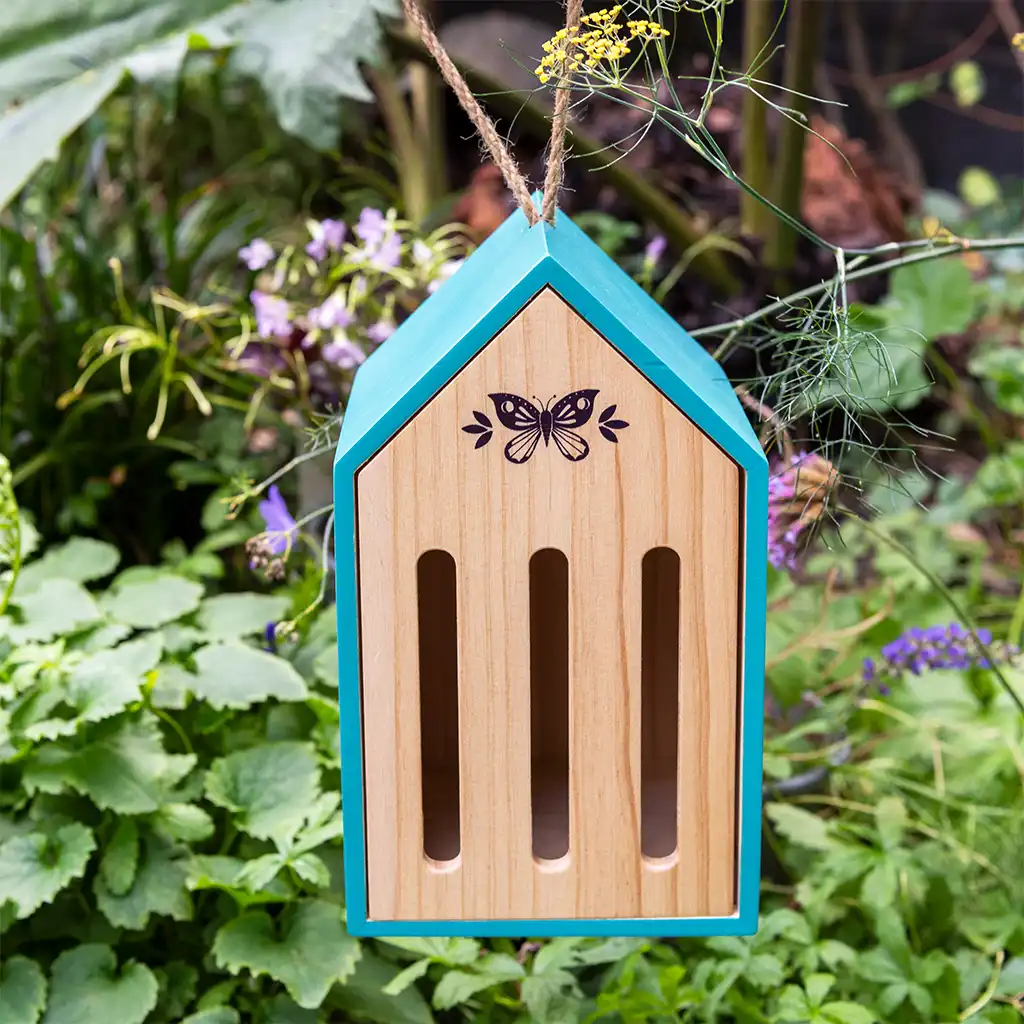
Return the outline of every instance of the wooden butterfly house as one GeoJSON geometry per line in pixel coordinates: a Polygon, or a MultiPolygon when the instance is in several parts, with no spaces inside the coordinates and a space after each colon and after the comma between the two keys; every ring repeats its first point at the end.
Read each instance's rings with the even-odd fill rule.
{"type": "Polygon", "coordinates": [[[712,358],[566,216],[531,227],[518,211],[359,369],[334,464],[347,915],[351,932],[370,935],[745,934],[756,929],[759,878],[768,463],[727,379],[712,358]]]}

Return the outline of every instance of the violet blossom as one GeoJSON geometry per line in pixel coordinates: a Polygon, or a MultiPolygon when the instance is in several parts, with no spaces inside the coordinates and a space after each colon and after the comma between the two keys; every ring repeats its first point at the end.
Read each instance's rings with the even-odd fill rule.
{"type": "Polygon", "coordinates": [[[270,295],[258,290],[253,290],[250,294],[256,317],[257,331],[260,337],[267,338],[277,337],[286,338],[290,336],[292,331],[289,308],[287,301],[279,296],[270,295]]]}
{"type": "Polygon", "coordinates": [[[806,495],[806,486],[801,487],[800,477],[806,465],[813,460],[825,463],[820,457],[808,452],[794,454],[784,468],[777,466],[769,478],[768,503],[768,554],[771,565],[778,569],[790,569],[795,568],[800,536],[804,530],[813,520],[804,514],[798,495],[798,488],[805,503],[814,494],[806,495]]]}
{"type": "Polygon", "coordinates": [[[306,253],[317,262],[323,261],[329,251],[334,252],[340,251],[347,231],[346,225],[340,221],[332,219],[326,219],[320,222],[315,221],[310,223],[310,232],[313,238],[305,247],[306,253]]]}
{"type": "Polygon", "coordinates": [[[266,526],[265,537],[267,546],[274,555],[281,555],[287,551],[297,531],[296,521],[289,510],[276,484],[269,488],[267,499],[259,503],[258,510],[266,526]]]}
{"type": "Polygon", "coordinates": [[[366,359],[366,354],[361,348],[339,332],[332,341],[323,347],[322,351],[323,359],[340,369],[347,370],[353,369],[366,359]]]}
{"type": "Polygon", "coordinates": [[[387,217],[380,211],[372,207],[366,207],[361,211],[359,219],[353,231],[359,239],[368,245],[380,243],[388,229],[387,217]]]}
{"type": "Polygon", "coordinates": [[[928,671],[944,669],[965,670],[973,667],[991,668],[993,659],[999,663],[1012,663],[1020,653],[1019,648],[1009,644],[1000,644],[994,647],[991,632],[983,627],[971,632],[959,623],[954,622],[949,624],[910,628],[881,649],[881,665],[872,657],[865,658],[863,664],[863,679],[866,684],[876,685],[883,694],[889,693],[890,684],[908,672],[916,676],[928,671]]]}
{"type": "Polygon", "coordinates": [[[348,327],[353,322],[353,314],[348,310],[343,296],[337,292],[326,298],[320,306],[311,308],[308,314],[310,321],[314,326],[323,330],[348,327]]]}
{"type": "Polygon", "coordinates": [[[652,267],[657,265],[661,260],[665,252],[667,246],[667,242],[664,236],[659,234],[650,240],[644,250],[644,259],[645,263],[652,267]]]}
{"type": "Polygon", "coordinates": [[[238,255],[250,271],[257,271],[263,269],[274,259],[275,253],[273,247],[262,238],[255,238],[249,244],[238,251],[238,255]]]}
{"type": "Polygon", "coordinates": [[[396,328],[395,324],[389,321],[383,320],[379,320],[368,327],[366,332],[368,339],[375,343],[380,344],[387,340],[395,332],[396,328]]]}

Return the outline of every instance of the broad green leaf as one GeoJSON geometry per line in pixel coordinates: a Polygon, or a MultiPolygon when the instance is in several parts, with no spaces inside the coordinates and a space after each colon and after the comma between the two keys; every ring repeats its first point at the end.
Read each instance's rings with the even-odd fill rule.
{"type": "Polygon", "coordinates": [[[396,996],[386,995],[383,991],[400,972],[398,967],[377,957],[369,949],[365,949],[357,963],[353,974],[342,984],[333,989],[330,1003],[359,1020],[386,1021],[390,1024],[433,1024],[434,1018],[429,1006],[416,986],[410,986],[396,996]]]}
{"type": "Polygon", "coordinates": [[[213,953],[217,966],[236,974],[245,968],[255,975],[266,974],[283,984],[293,999],[302,1007],[315,1008],[321,1004],[332,984],[344,981],[352,972],[360,953],[359,941],[347,934],[341,922],[340,907],[318,900],[298,903],[288,910],[277,925],[266,913],[250,911],[222,926],[214,939],[213,953]]]}
{"type": "Polygon", "coordinates": [[[310,814],[318,795],[320,774],[314,749],[311,744],[289,741],[251,747],[215,761],[207,774],[206,793],[212,802],[231,811],[239,828],[257,838],[285,841],[295,835],[310,814]]]}
{"type": "Polygon", "coordinates": [[[130,890],[135,879],[138,866],[139,852],[138,828],[133,818],[121,818],[110,841],[107,845],[101,858],[99,878],[108,892],[117,896],[122,896],[130,890]]]}
{"type": "Polygon", "coordinates": [[[254,593],[223,594],[203,599],[198,614],[198,626],[209,638],[216,640],[230,640],[263,633],[268,623],[276,623],[287,611],[290,602],[287,598],[254,593]]]}
{"type": "Polygon", "coordinates": [[[195,755],[170,755],[165,751],[156,718],[148,714],[138,718],[104,723],[97,728],[94,741],[79,749],[71,749],[54,743],[40,749],[26,763],[23,782],[30,791],[58,792],[66,786],[89,797],[101,808],[112,810],[120,814],[141,814],[155,812],[167,798],[171,790],[194,767],[195,755]]]}
{"type": "Polygon", "coordinates": [[[907,823],[908,816],[905,804],[900,798],[891,796],[882,798],[878,803],[875,813],[880,837],[885,848],[890,851],[894,850],[900,845],[907,823]]]}
{"type": "Polygon", "coordinates": [[[213,820],[205,810],[195,804],[177,803],[168,803],[163,805],[151,819],[151,826],[159,833],[171,839],[183,841],[189,843],[199,842],[210,837],[213,833],[215,828],[213,820]]]}
{"type": "Polygon", "coordinates": [[[181,1024],[240,1024],[241,1019],[238,1011],[231,1007],[223,1006],[197,1012],[182,1019],[181,1024]]]}
{"type": "Polygon", "coordinates": [[[197,968],[180,960],[176,961],[172,960],[164,966],[153,969],[159,984],[159,1002],[154,1014],[157,1019],[176,1020],[184,1015],[188,1007],[193,1003],[196,994],[199,972],[197,968]]]}
{"type": "Polygon", "coordinates": [[[865,877],[861,889],[861,899],[870,907],[882,908],[891,906],[897,894],[899,881],[897,871],[893,862],[887,858],[877,863],[868,873],[865,877]]]}
{"type": "Polygon", "coordinates": [[[145,852],[129,890],[122,895],[115,895],[106,885],[102,875],[97,876],[94,887],[98,907],[115,927],[137,930],[145,928],[152,914],[169,916],[177,921],[191,919],[192,906],[185,884],[187,876],[187,862],[171,847],[153,836],[144,843],[145,852]]]}
{"type": "Polygon", "coordinates": [[[321,1017],[315,1010],[305,1009],[299,1006],[287,996],[280,994],[264,1003],[265,1024],[320,1024],[321,1017]]]}
{"type": "Polygon", "coordinates": [[[812,1012],[806,995],[802,989],[795,985],[787,985],[780,994],[777,1011],[780,1020],[788,1022],[806,1022],[811,1020],[812,1012]]]}
{"type": "Polygon", "coordinates": [[[130,961],[119,968],[114,951],[107,945],[85,944],[62,953],[55,961],[52,969],[49,1000],[42,1024],[141,1024],[156,1004],[159,984],[148,967],[130,961]]]}
{"type": "Polygon", "coordinates": [[[216,708],[232,708],[243,709],[272,697],[285,701],[306,699],[308,690],[303,680],[289,663],[280,657],[237,643],[212,644],[201,649],[195,655],[197,672],[192,688],[196,696],[203,699],[216,708]]]}
{"type": "Polygon", "coordinates": [[[368,102],[373,98],[361,77],[357,66],[373,56],[380,41],[379,14],[397,14],[398,5],[392,0],[348,0],[343,19],[334,0],[280,0],[276,3],[256,0],[240,34],[242,40],[233,55],[233,66],[243,73],[259,79],[283,128],[318,150],[329,150],[337,144],[343,97],[368,102]]]}
{"type": "Polygon", "coordinates": [[[46,579],[61,578],[85,583],[104,578],[115,570],[120,560],[120,555],[116,547],[111,544],[91,538],[75,537],[63,544],[52,546],[39,558],[23,568],[17,582],[18,594],[26,594],[46,579]]]}
{"type": "Polygon", "coordinates": [[[5,1024],[36,1024],[43,1012],[46,1000],[46,982],[42,971],[36,962],[22,956],[15,956],[8,959],[0,968],[0,1006],[5,1024]]]}
{"type": "Polygon", "coordinates": [[[821,1015],[828,1024],[873,1024],[876,1018],[873,1012],[864,1006],[845,1001],[833,1001],[825,1004],[821,1009],[821,1015]]]}
{"type": "Polygon", "coordinates": [[[765,809],[768,816],[780,834],[798,846],[813,850],[828,850],[834,848],[834,843],[830,836],[827,822],[813,814],[793,805],[780,803],[769,803],[765,809]]]}
{"type": "Polygon", "coordinates": [[[859,956],[855,965],[856,972],[869,981],[881,984],[894,984],[904,981],[905,975],[890,953],[884,949],[877,947],[859,956]]]}
{"type": "Polygon", "coordinates": [[[237,882],[247,862],[233,857],[210,855],[199,855],[192,858],[189,864],[187,886],[192,891],[216,889],[229,893],[242,906],[270,903],[283,903],[292,901],[295,895],[292,888],[280,877],[274,879],[260,892],[250,892],[237,882]]]}
{"type": "Polygon", "coordinates": [[[490,954],[481,959],[473,972],[458,970],[450,970],[442,977],[434,991],[432,1002],[435,1009],[445,1010],[464,1003],[477,993],[493,986],[523,979],[525,975],[524,967],[513,957],[507,954],[490,954]]]}
{"type": "Polygon", "coordinates": [[[55,157],[61,142],[90,116],[126,76],[162,87],[175,80],[190,50],[234,48],[230,64],[233,73],[259,82],[284,129],[325,150],[336,146],[343,99],[369,100],[371,96],[360,75],[358,65],[373,58],[381,42],[378,15],[397,13],[395,0],[345,0],[343,12],[332,0],[94,0],[69,8],[64,0],[8,0],[0,12],[0,111],[0,150],[7,157],[0,168],[0,209],[7,204],[41,163],[55,157]]]}
{"type": "Polygon", "coordinates": [[[421,957],[426,957],[441,963],[451,965],[468,965],[474,963],[479,957],[481,950],[481,944],[474,939],[462,937],[438,938],[403,937],[387,937],[379,940],[387,944],[407,951],[421,957]]]}
{"type": "Polygon", "coordinates": [[[815,1007],[820,1006],[835,983],[836,979],[833,975],[817,973],[808,976],[804,982],[807,997],[810,1004],[815,1007]]]}
{"type": "Polygon", "coordinates": [[[0,845],[0,905],[9,900],[17,905],[17,918],[28,917],[43,904],[48,903],[71,881],[82,876],[96,845],[92,831],[80,823],[72,823],[59,828],[51,837],[41,833],[13,836],[0,845]]]}
{"type": "Polygon", "coordinates": [[[101,613],[91,594],[79,583],[68,579],[59,578],[44,580],[32,591],[26,595],[16,597],[12,603],[19,609],[24,622],[16,628],[16,636],[19,642],[30,640],[49,640],[59,635],[66,635],[101,619],[101,613]]]}
{"type": "Polygon", "coordinates": [[[152,703],[156,707],[175,710],[182,710],[187,706],[188,698],[196,677],[180,665],[164,663],[158,666],[151,694],[152,703]]]}
{"type": "Polygon", "coordinates": [[[995,991],[996,995],[1012,997],[1024,993],[1024,955],[1018,955],[1004,964],[997,982],[995,991]]]}
{"type": "Polygon", "coordinates": [[[961,333],[969,326],[974,316],[976,302],[970,272],[958,258],[912,264],[900,268],[892,273],[890,295],[880,308],[890,325],[903,328],[930,341],[944,335],[961,333]]]}
{"type": "Polygon", "coordinates": [[[397,996],[416,981],[426,975],[433,962],[429,959],[422,959],[411,964],[394,977],[383,989],[384,994],[390,996],[397,996]]]}
{"type": "Polygon", "coordinates": [[[88,655],[73,668],[64,687],[66,695],[63,705],[75,712],[73,718],[50,718],[34,723],[24,730],[29,739],[52,738],[74,734],[83,723],[100,721],[118,713],[130,704],[140,699],[143,676],[156,666],[162,652],[158,637],[148,636],[88,655]]]}
{"type": "Polygon", "coordinates": [[[201,584],[169,573],[158,573],[148,577],[119,578],[104,600],[105,611],[115,620],[137,628],[154,628],[179,618],[197,608],[204,589],[201,584]]]}

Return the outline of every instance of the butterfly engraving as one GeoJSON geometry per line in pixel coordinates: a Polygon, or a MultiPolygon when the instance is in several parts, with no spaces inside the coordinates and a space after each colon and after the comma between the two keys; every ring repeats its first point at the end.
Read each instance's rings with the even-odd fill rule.
{"type": "Polygon", "coordinates": [[[523,464],[530,459],[542,439],[546,448],[552,439],[560,453],[570,462],[578,462],[587,457],[590,450],[589,443],[574,431],[589,422],[594,409],[594,401],[599,389],[585,389],[571,392],[557,401],[552,398],[540,408],[532,402],[514,394],[502,392],[489,394],[498,419],[503,426],[517,433],[504,448],[506,459],[515,464],[523,464]]]}

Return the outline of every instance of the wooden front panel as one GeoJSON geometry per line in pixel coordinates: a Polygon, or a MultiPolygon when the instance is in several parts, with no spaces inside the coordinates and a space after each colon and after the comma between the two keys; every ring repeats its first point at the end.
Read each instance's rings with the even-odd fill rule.
{"type": "MultiPolygon", "coordinates": [[[[742,474],[737,466],[556,295],[543,291],[358,474],[356,485],[364,748],[368,916],[375,920],[533,919],[718,916],[735,912],[742,474]],[[530,560],[535,551],[556,548],[568,557],[568,724],[569,854],[553,861],[534,858],[531,771],[559,777],[559,765],[531,764],[530,560]],[[417,560],[437,548],[454,557],[457,595],[458,777],[453,787],[429,778],[428,791],[458,796],[458,856],[432,861],[424,852],[418,623],[434,621],[417,609],[417,560]],[[663,546],[678,552],[678,742],[674,816],[678,845],[668,856],[645,857],[641,849],[641,762],[643,733],[664,736],[663,727],[641,728],[642,566],[646,552],[663,546]],[[590,448],[579,462],[565,458],[553,433],[520,465],[506,457],[507,442],[531,434],[502,426],[489,393],[507,392],[556,409],[549,396],[597,388],[591,416],[574,431],[590,448]],[[494,433],[481,448],[463,427],[476,423],[475,410],[485,415],[494,433]],[[611,404],[617,408],[606,420],[629,422],[613,430],[616,444],[601,435],[599,417],[611,404]]],[[[423,729],[451,730],[431,718],[445,702],[431,700],[422,717],[423,729]]],[[[564,449],[577,456],[580,444],[559,433],[564,449]]],[[[648,603],[665,583],[649,577],[648,603]]],[[[587,418],[578,410],[561,416],[563,423],[587,418]]],[[[659,759],[666,756],[664,739],[655,739],[659,759]]]]}

